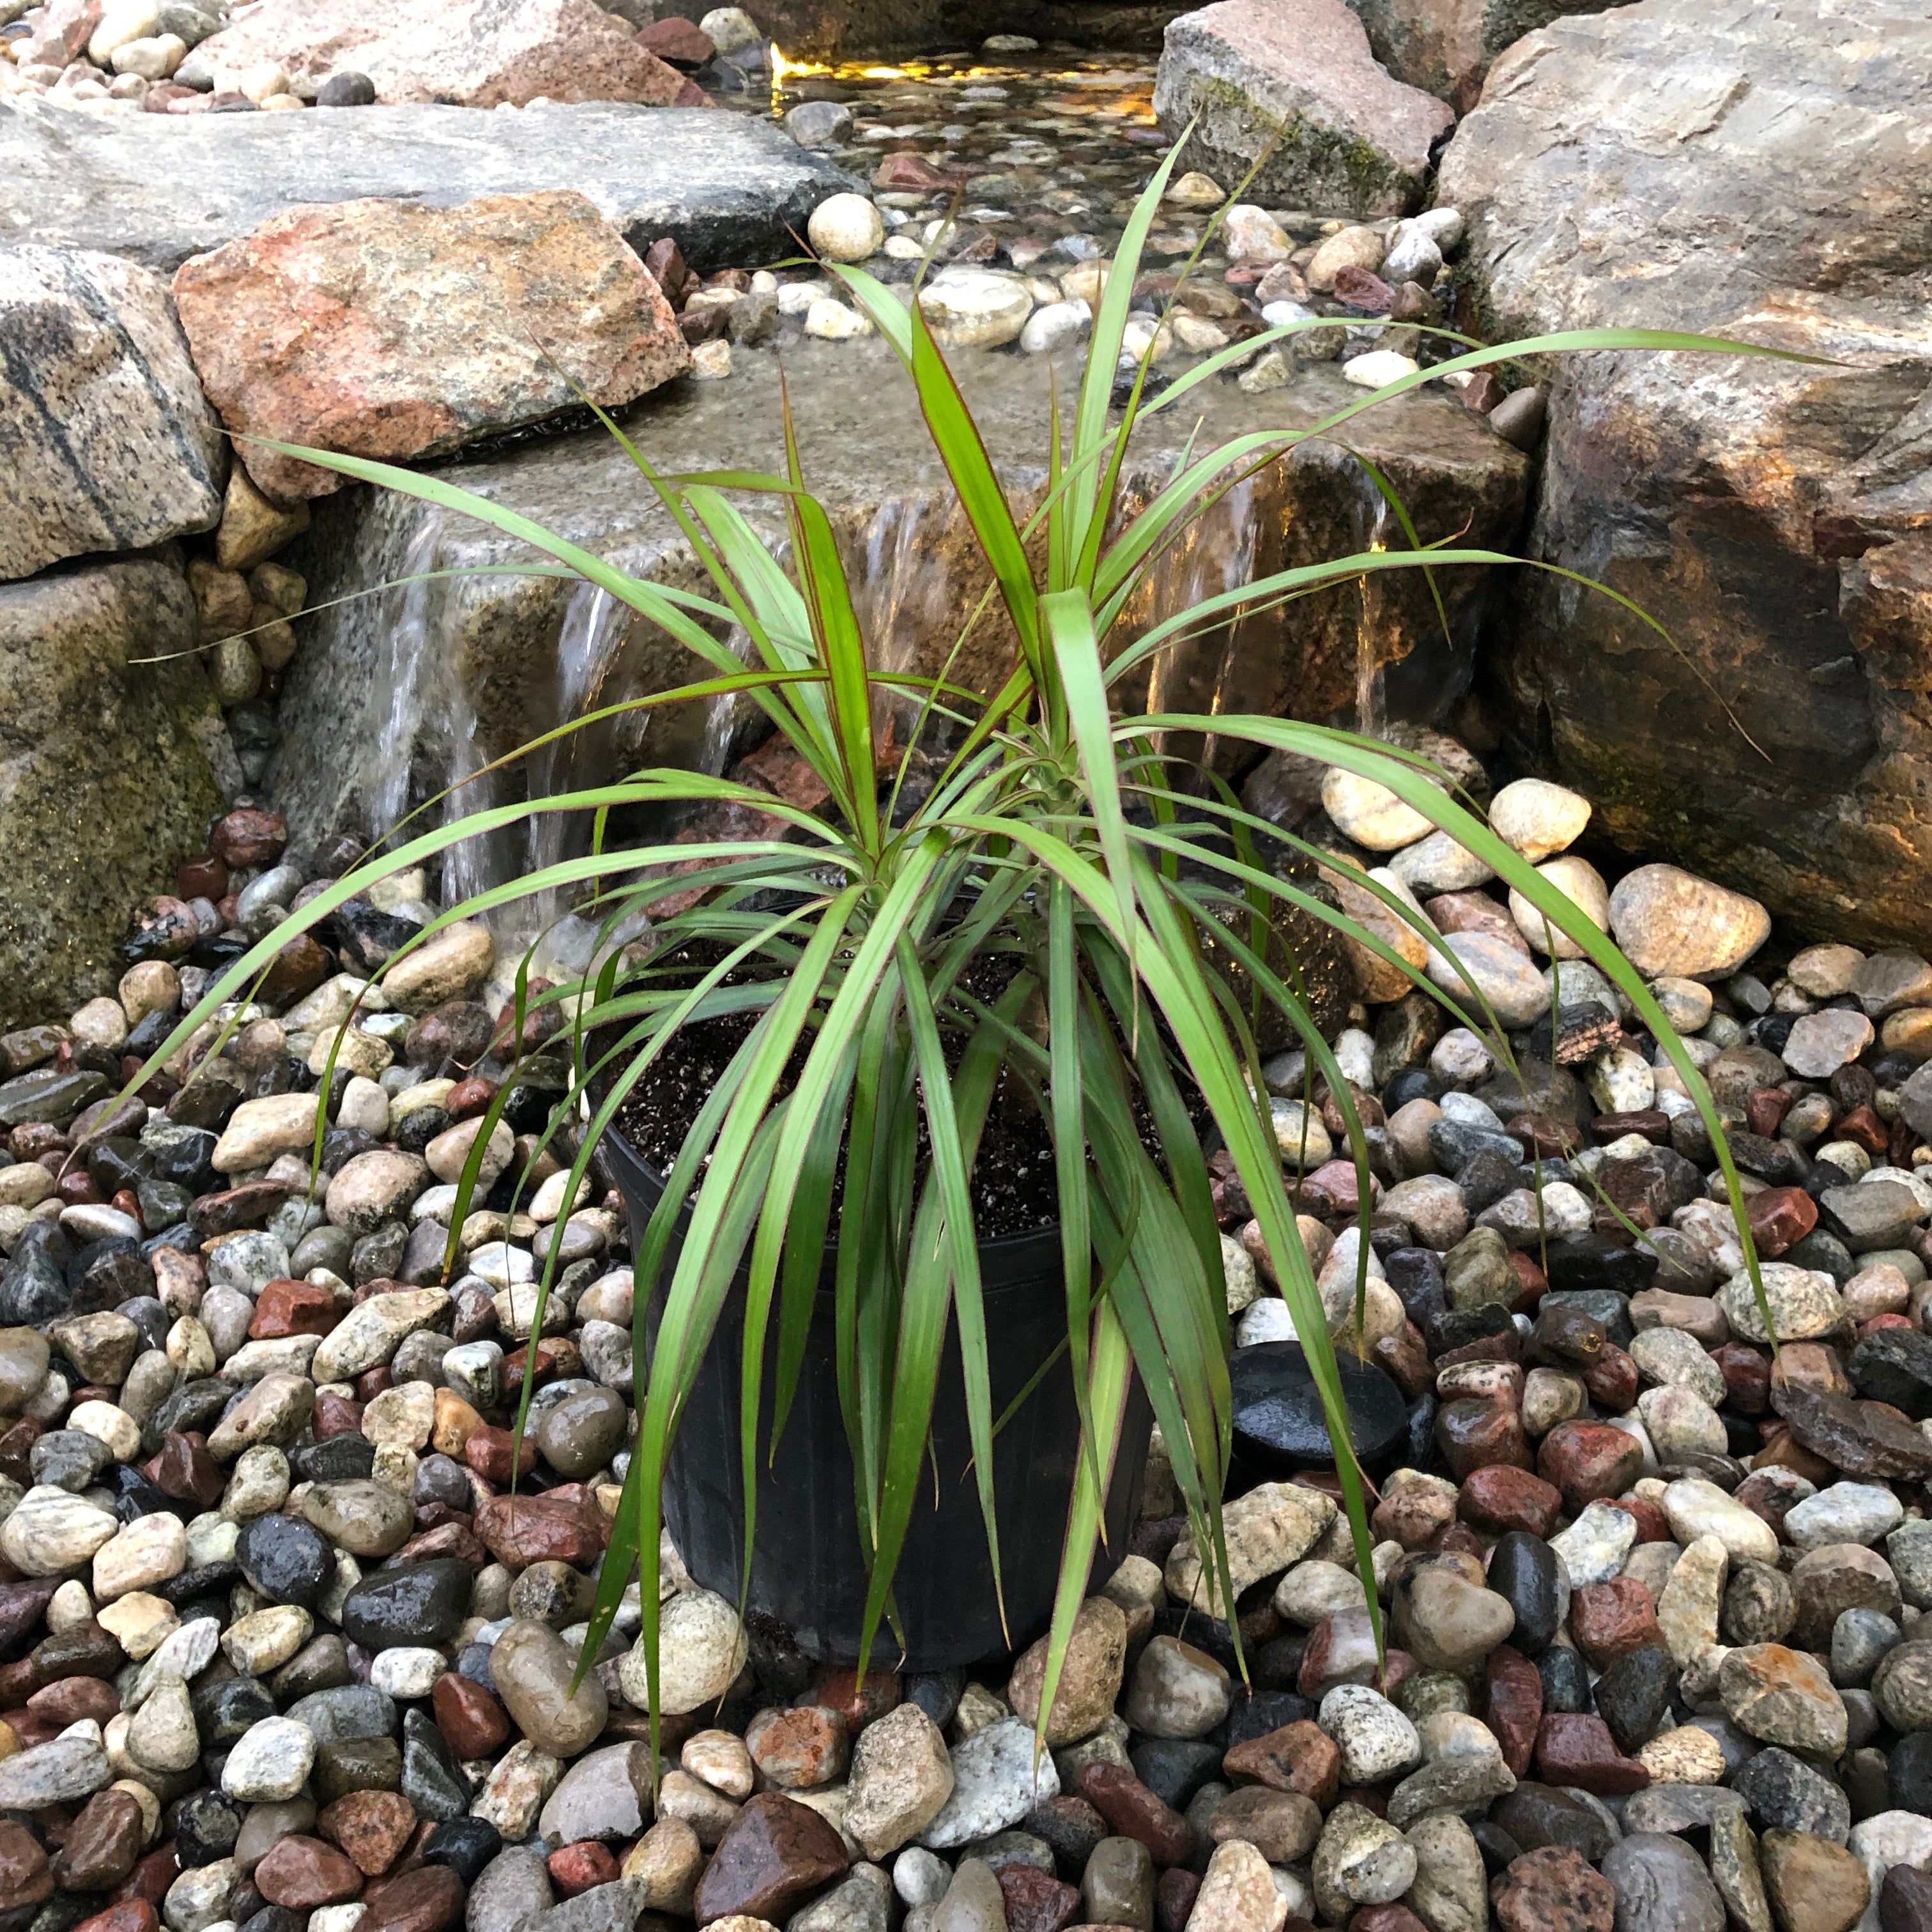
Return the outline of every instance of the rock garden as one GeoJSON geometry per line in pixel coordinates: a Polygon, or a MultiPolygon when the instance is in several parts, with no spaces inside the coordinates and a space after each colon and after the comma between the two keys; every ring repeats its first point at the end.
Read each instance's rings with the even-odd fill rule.
{"type": "Polygon", "coordinates": [[[796,0],[674,17],[650,0],[0,0],[0,1932],[1932,1932],[1932,746],[1927,743],[1932,19],[1921,0],[1650,0],[1604,12],[1438,0],[1220,0],[1204,8],[796,0]]]}

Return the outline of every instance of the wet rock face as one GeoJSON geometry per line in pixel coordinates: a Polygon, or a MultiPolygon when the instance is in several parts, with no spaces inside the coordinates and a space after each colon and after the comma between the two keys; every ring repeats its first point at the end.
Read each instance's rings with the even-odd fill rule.
{"type": "MultiPolygon", "coordinates": [[[[406,802],[406,746],[352,763],[350,752],[382,743],[367,720],[399,649],[422,711],[414,748],[418,775],[444,770],[470,736],[498,756],[553,723],[570,663],[603,668],[611,701],[688,681],[694,661],[662,632],[556,582],[460,578],[319,613],[284,691],[283,729],[312,754],[285,762],[278,798],[297,849],[312,850],[333,831],[392,821],[406,802]]],[[[980,597],[986,569],[957,504],[934,487],[924,451],[871,405],[907,379],[883,344],[852,342],[820,349],[790,386],[800,442],[856,578],[866,580],[868,554],[886,560],[870,578],[861,617],[893,620],[919,670],[934,674],[956,640],[950,614],[980,597]]],[[[1392,694],[1412,671],[1424,704],[1448,682],[1434,606],[1420,580],[1377,590],[1368,610],[1352,590],[1299,602],[1168,656],[1162,700],[1177,709],[1210,710],[1216,692],[1239,688],[1255,710],[1320,716],[1351,700],[1356,686],[1360,627],[1372,621],[1392,694]]],[[[1204,523],[1199,571],[1177,567],[1144,592],[1123,622],[1141,626],[1222,585],[1227,571],[1255,574],[1366,548],[1378,500],[1346,452],[1308,443],[1246,485],[1204,523]]],[[[1445,398],[1405,398],[1358,420],[1358,448],[1394,481],[1426,542],[1467,529],[1466,542],[1507,546],[1520,515],[1528,467],[1521,454],[1445,398]]],[[[692,565],[675,529],[642,500],[630,461],[600,431],[554,439],[464,470],[464,484],[534,517],[646,578],[685,584],[692,565]]],[[[430,568],[486,564],[511,554],[509,539],[390,494],[354,491],[330,500],[287,556],[308,577],[312,604],[430,568]]],[[[645,404],[655,460],[688,466],[783,467],[776,370],[762,358],[746,359],[732,384],[681,386],[645,404]]],[[[964,352],[956,371],[1017,505],[1032,505],[1043,488],[1048,361],[964,352]]],[[[1202,440],[1313,419],[1354,393],[1324,366],[1306,370],[1293,388],[1252,398],[1219,384],[1204,388],[1202,440]]],[[[651,726],[652,760],[699,766],[739,719],[682,706],[651,726]]],[[[949,674],[978,689],[995,689],[1010,663],[1011,628],[988,614],[949,674]]],[[[1136,496],[1163,480],[1192,426],[1162,412],[1136,436],[1136,496]]],[[[640,745],[622,724],[579,735],[578,770],[633,769],[640,745]]],[[[1458,643],[1472,638],[1484,591],[1478,572],[1440,580],[1458,643]]],[[[746,514],[775,541],[782,531],[750,505],[746,514]]],[[[1063,394],[1078,378],[1072,362],[1058,370],[1063,394]]]]}
{"type": "Polygon", "coordinates": [[[88,564],[0,587],[0,760],[8,776],[0,792],[0,848],[9,856],[0,884],[0,1006],[10,1024],[64,1016],[84,998],[112,991],[125,965],[118,954],[131,905],[171,882],[173,862],[198,848],[220,800],[205,747],[221,734],[220,718],[200,662],[190,654],[162,664],[135,664],[130,660],[193,652],[199,640],[194,605],[177,563],[163,557],[88,564]]]}
{"type": "Polygon", "coordinates": [[[1799,20],[1766,0],[1743,6],[1647,3],[1556,22],[1511,50],[1444,154],[1438,193],[1466,211],[1480,301],[1504,332],[1610,325],[1700,330],[1838,359],[1831,370],[1634,353],[1568,359],[1553,369],[1549,448],[1532,540],[1535,554],[1609,581],[1671,632],[1675,650],[1606,601],[1528,572],[1518,585],[1502,674],[1524,743],[1598,804],[1600,826],[1622,845],[1678,857],[1784,911],[1854,938],[1922,936],[1928,917],[1913,880],[1932,848],[1924,800],[1932,784],[1932,745],[1915,682],[1932,630],[1932,556],[1910,506],[1927,487],[1924,449],[1903,428],[1924,399],[1932,334],[1897,237],[1932,214],[1932,194],[1918,160],[1931,122],[1920,80],[1932,56],[1932,24],[1874,5],[1799,20]],[[1868,64],[1868,28],[1886,52],[1868,64]]]}

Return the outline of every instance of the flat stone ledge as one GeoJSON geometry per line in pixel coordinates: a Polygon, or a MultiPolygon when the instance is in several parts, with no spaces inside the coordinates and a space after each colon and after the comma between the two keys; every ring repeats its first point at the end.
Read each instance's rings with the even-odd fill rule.
{"type": "Polygon", "coordinates": [[[296,206],[385,196],[446,206],[487,195],[572,188],[586,195],[640,252],[661,235],[671,234],[694,269],[754,265],[796,254],[810,211],[830,195],[862,185],[770,125],[730,112],[589,103],[506,111],[411,105],[266,115],[96,116],[32,100],[0,102],[0,175],[14,187],[0,224],[0,244],[32,242],[108,251],[170,273],[188,258],[249,233],[267,218],[296,206]]]}

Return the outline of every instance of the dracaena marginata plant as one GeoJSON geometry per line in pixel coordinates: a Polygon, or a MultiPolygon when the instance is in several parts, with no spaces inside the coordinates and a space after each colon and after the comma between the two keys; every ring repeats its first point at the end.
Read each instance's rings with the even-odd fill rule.
{"type": "MultiPolygon", "coordinates": [[[[1152,400],[1112,396],[1140,254],[1174,164],[1170,156],[1137,203],[1104,290],[1070,422],[1052,409],[1044,502],[1018,521],[921,310],[856,268],[832,268],[906,368],[922,419],[990,565],[992,584],[968,632],[996,596],[1017,641],[1010,675],[991,695],[878,666],[887,640],[864,636],[842,557],[785,418],[786,474],[664,475],[607,418],[710,578],[704,596],[648,582],[440,478],[306,448],[286,453],[476,518],[551,560],[527,567],[589,581],[681,640],[711,674],[566,724],[536,746],[624,710],[743,695],[814,776],[830,802],[812,812],[725,778],[663,768],[480,812],[410,836],[407,824],[234,962],[149,1064],[221,1036],[221,1023],[285,943],[380,879],[546,812],[588,815],[592,849],[453,904],[411,943],[538,892],[574,895],[608,942],[580,980],[533,988],[524,958],[514,1018],[545,1005],[562,1016],[574,1071],[549,1134],[572,1160],[568,1201],[628,1096],[690,1025],[736,1015],[743,1038],[684,1138],[634,1261],[640,1286],[662,1280],[662,1314],[584,1657],[597,1654],[638,1562],[656,1562],[663,1472],[682,1407],[739,1268],[748,1268],[741,1390],[748,1567],[756,1467],[783,1436],[828,1236],[835,1238],[841,1386],[868,1578],[863,1654],[892,1619],[894,1572],[915,1504],[948,1329],[957,1336],[991,1587],[1002,1576],[985,1316],[971,1198],[976,1148],[1001,1080],[1032,1098],[1053,1150],[1070,1360],[1082,1435],[1052,1616],[1041,1730],[1095,1560],[1133,1378],[1144,1386],[1220,1612],[1234,1599],[1220,1518],[1231,1447],[1228,1321],[1220,1243],[1202,1142],[1210,1130],[1232,1159],[1321,1399],[1361,1575],[1372,1546],[1329,1321],[1302,1240],[1258,1065],[1258,1032],[1284,1023],[1344,1118],[1362,1204],[1355,1316],[1336,1328],[1360,1346],[1370,1197],[1366,1146],[1346,1083],[1270,928],[1285,911],[1320,921],[1400,970],[1508,1055],[1503,1031],[1473,980],[1437,986],[1317,886],[1311,864],[1352,868],[1243,810],[1231,790],[1163,748],[1190,734],[1298,754],[1382,785],[1480,858],[1618,988],[1668,1055],[1710,1132],[1749,1253],[1738,1184],[1706,1084],[1642,980],[1606,936],[1496,835],[1426,759],[1372,739],[1270,716],[1124,713],[1123,693],[1159,654],[1221,624],[1382,571],[1517,565],[1488,550],[1423,546],[1395,503],[1410,549],[1371,550],[1262,576],[1129,635],[1122,622],[1138,587],[1204,511],[1243,476],[1432,376],[1556,351],[1642,348],[1766,353],[1700,337],[1601,329],[1464,350],[1299,430],[1264,429],[1184,458],[1137,512],[1123,507],[1123,469],[1136,423],[1310,324],[1296,322],[1209,357],[1152,400]],[[782,822],[782,833],[616,847],[605,836],[614,810],[734,803],[782,822]],[[934,747],[922,796],[894,776],[878,724],[884,697],[915,716],[908,742],[934,747]],[[788,520],[789,556],[768,550],[732,499],[776,498],[788,520]],[[776,1341],[775,1420],[758,1436],[768,1338],[776,1341]],[[647,946],[615,943],[657,908],[647,946]],[[748,640],[748,662],[718,640],[734,625],[748,640]],[[689,1223],[668,1267],[676,1217],[689,1223]]],[[[511,1087],[506,1078],[472,1150],[451,1222],[450,1266],[484,1151],[511,1087]]],[[[640,1606],[655,1730],[659,1599],[647,1584],[640,1606]]],[[[1358,872],[1354,883],[1426,941],[1436,936],[1399,897],[1358,872]]],[[[538,1336],[561,1244],[551,1245],[527,1328],[538,1336]]],[[[648,1358],[640,1292],[634,1359],[648,1358]]]]}

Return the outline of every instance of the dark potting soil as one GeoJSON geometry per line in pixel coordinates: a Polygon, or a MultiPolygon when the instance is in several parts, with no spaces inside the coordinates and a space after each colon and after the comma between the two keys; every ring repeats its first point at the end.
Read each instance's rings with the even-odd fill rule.
{"type": "MultiPolygon", "coordinates": [[[[982,1240],[1038,1232],[1058,1222],[1058,1190],[1053,1148],[1047,1127],[1025,1083],[1010,1069],[1001,1070],[969,1178],[976,1228],[982,1240]]],[[[616,1117],[616,1130],[661,1174],[674,1164],[692,1125],[755,1023],[757,1015],[731,1014],[688,1024],[645,1073],[616,1117]]],[[[976,997],[991,1003],[1018,970],[1012,958],[995,955],[979,962],[968,973],[968,984],[976,997]]],[[[916,1170],[922,1179],[928,1163],[928,1142],[922,1108],[917,1130],[916,1170]]],[[[788,1093],[802,1070],[807,1048],[800,1047],[779,1083],[778,1096],[788,1093]]],[[[958,1030],[941,1028],[950,1065],[956,1064],[965,1042],[958,1030]]],[[[1138,1106],[1144,1144],[1160,1158],[1150,1116],[1138,1106]]],[[[843,1159],[832,1189],[834,1215],[843,1195],[843,1159]]]]}

